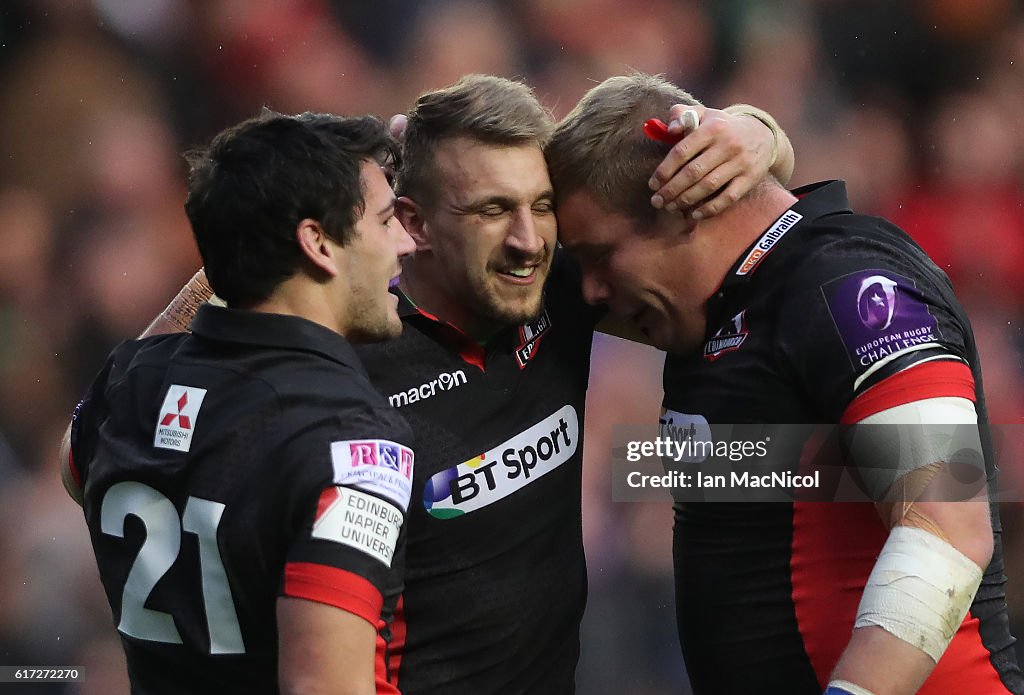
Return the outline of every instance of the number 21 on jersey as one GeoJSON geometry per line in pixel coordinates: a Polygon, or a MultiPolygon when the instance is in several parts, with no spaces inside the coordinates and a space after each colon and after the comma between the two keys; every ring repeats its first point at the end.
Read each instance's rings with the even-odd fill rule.
{"type": "Polygon", "coordinates": [[[123,634],[140,639],[180,645],[182,641],[171,613],[146,608],[145,603],[156,584],[177,560],[180,551],[182,531],[198,536],[203,601],[210,640],[210,654],[243,654],[245,650],[232,595],[217,543],[217,531],[225,504],[189,496],[180,523],[175,505],[157,490],[141,483],[128,481],[112,485],[104,496],[101,508],[101,531],[108,535],[124,539],[124,523],[128,515],[136,516],[144,525],[146,537],[130,570],[122,594],[121,618],[117,629],[123,634]]]}

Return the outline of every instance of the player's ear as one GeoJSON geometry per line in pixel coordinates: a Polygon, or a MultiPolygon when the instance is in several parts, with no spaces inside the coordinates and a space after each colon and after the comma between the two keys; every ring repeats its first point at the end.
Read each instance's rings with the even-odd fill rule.
{"type": "Polygon", "coordinates": [[[332,277],[339,274],[338,250],[340,247],[332,244],[321,224],[317,221],[306,217],[298,223],[295,234],[300,250],[313,265],[332,277]]]}
{"type": "Polygon", "coordinates": [[[396,200],[395,214],[408,233],[416,243],[416,252],[422,252],[431,250],[430,237],[430,231],[422,213],[422,208],[419,203],[408,197],[402,196],[396,200]]]}

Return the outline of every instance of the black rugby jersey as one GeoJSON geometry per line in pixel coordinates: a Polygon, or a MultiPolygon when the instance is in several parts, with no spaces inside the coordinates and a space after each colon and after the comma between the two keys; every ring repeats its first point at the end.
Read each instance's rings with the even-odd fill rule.
{"type": "MultiPolygon", "coordinates": [[[[980,422],[987,422],[979,362],[969,320],[954,296],[947,278],[901,230],[881,219],[851,213],[843,182],[828,182],[793,191],[800,199],[742,254],[708,304],[706,344],[693,356],[668,356],[664,369],[663,431],[706,431],[717,423],[852,423],[893,406],[933,397],[961,397],[974,401],[980,422]]],[[[889,533],[871,503],[783,502],[775,503],[678,501],[676,507],[674,548],[680,640],[695,694],[724,695],[752,692],[816,695],[821,692],[850,636],[864,584],[889,533]]],[[[1024,693],[1008,627],[997,507],[992,506],[995,552],[967,618],[920,693],[926,695],[1024,693]]],[[[986,463],[990,479],[996,474],[990,455],[986,463]]]]}
{"type": "Polygon", "coordinates": [[[533,322],[504,329],[482,347],[455,327],[428,315],[399,297],[405,331],[397,341],[358,347],[373,382],[411,423],[417,439],[417,464],[410,507],[406,583],[402,601],[407,635],[397,684],[405,695],[460,693],[478,695],[493,693],[565,694],[573,692],[586,585],[580,511],[583,420],[593,328],[599,313],[582,300],[578,270],[566,255],[557,251],[545,289],[543,313],[533,322]]]}
{"type": "Polygon", "coordinates": [[[340,335],[302,318],[206,306],[200,308],[189,333],[126,342],[116,349],[77,410],[72,429],[72,470],[84,488],[84,509],[101,576],[123,642],[134,693],[277,693],[276,597],[284,594],[333,605],[365,618],[378,628],[378,693],[397,692],[387,680],[389,624],[401,583],[405,509],[412,481],[412,430],[372,387],[353,349],[340,335]]]}

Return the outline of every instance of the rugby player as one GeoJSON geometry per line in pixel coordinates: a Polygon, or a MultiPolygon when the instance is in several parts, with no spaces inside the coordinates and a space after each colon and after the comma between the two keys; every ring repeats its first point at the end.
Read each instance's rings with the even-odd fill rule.
{"type": "Polygon", "coordinates": [[[932,493],[966,440],[930,436],[947,425],[960,425],[970,449],[983,453],[989,482],[995,471],[984,425],[986,415],[979,360],[970,324],[946,277],[902,231],[884,220],[852,213],[842,181],[819,183],[790,192],[770,176],[720,216],[699,221],[652,210],[641,192],[648,173],[664,155],[666,146],[647,139],[638,125],[675,104],[698,104],[690,95],[661,79],[640,74],[610,79],[591,90],[557,128],[545,152],[558,199],[560,240],[580,263],[586,300],[634,323],[652,344],[669,352],[664,370],[664,423],[705,429],[718,423],[834,423],[877,427],[865,436],[885,438],[884,425],[902,425],[898,433],[908,443],[897,472],[888,464],[892,441],[868,441],[879,460],[851,460],[876,504],[677,502],[674,545],[679,633],[694,692],[703,695],[751,693],[910,695],[1024,693],[1008,627],[998,512],[983,490],[978,499],[957,500],[932,493]]]}
{"type": "MultiPolygon", "coordinates": [[[[417,441],[417,465],[410,506],[405,588],[392,627],[391,666],[405,695],[514,693],[562,695],[573,692],[586,585],[580,509],[583,419],[592,332],[602,312],[586,306],[574,263],[557,250],[553,195],[542,152],[554,123],[527,86],[504,78],[476,75],[422,96],[408,115],[395,210],[417,243],[415,256],[407,259],[396,295],[404,328],[401,339],[357,348],[374,384],[411,423],[417,441]]],[[[738,104],[735,114],[700,109],[703,124],[668,151],[654,181],[643,184],[649,202],[679,216],[713,215],[741,195],[770,168],[785,179],[794,168],[789,141],[765,113],[738,104]]],[[[158,322],[173,331],[186,328],[191,298],[187,287],[158,322]]],[[[672,122],[683,112],[665,109],[672,122]]],[[[681,124],[673,122],[671,131],[681,135],[681,124]]]]}
{"type": "Polygon", "coordinates": [[[395,198],[382,167],[395,157],[394,143],[381,120],[310,114],[283,116],[269,112],[221,132],[207,149],[190,154],[191,173],[186,209],[211,285],[227,306],[202,305],[190,326],[193,331],[129,341],[117,348],[77,409],[62,462],[67,487],[83,505],[101,577],[123,643],[133,693],[397,693],[387,679],[389,626],[400,589],[405,519],[412,479],[412,431],[370,384],[352,343],[395,338],[403,329],[388,285],[400,272],[399,260],[415,248],[394,214],[395,198]]]}
{"type": "MultiPolygon", "coordinates": [[[[403,147],[403,165],[397,178],[398,214],[418,245],[415,256],[406,262],[397,292],[405,328],[401,340],[360,349],[374,383],[409,420],[418,438],[418,470],[411,502],[406,586],[402,597],[407,638],[397,682],[405,693],[486,693],[563,694],[573,692],[586,585],[580,509],[583,421],[593,327],[602,313],[584,304],[575,265],[556,249],[554,197],[542,153],[553,124],[527,85],[497,77],[473,75],[449,87],[423,94],[408,115],[403,147]]],[[[666,154],[663,200],[672,202],[685,193],[721,206],[718,188],[726,198],[768,170],[777,135],[756,119],[707,111],[703,126],[666,154]],[[695,168],[716,175],[696,177],[695,168]]],[[[782,137],[787,156],[777,162],[786,177],[792,168],[792,151],[782,137]]]]}

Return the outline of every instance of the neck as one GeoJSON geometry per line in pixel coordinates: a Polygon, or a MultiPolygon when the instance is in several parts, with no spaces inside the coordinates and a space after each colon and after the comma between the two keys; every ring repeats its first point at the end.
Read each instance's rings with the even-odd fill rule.
{"type": "Polygon", "coordinates": [[[714,288],[709,292],[709,296],[720,287],[729,271],[746,249],[798,199],[779,185],[770,185],[752,195],[748,196],[728,210],[701,223],[700,228],[704,234],[708,250],[706,255],[709,273],[714,281],[714,288]]]}
{"type": "Polygon", "coordinates": [[[467,335],[482,343],[503,328],[501,324],[480,317],[468,306],[464,300],[452,294],[444,284],[442,269],[430,252],[419,252],[404,262],[399,284],[399,288],[414,305],[442,321],[451,324],[467,335]]]}
{"type": "Polygon", "coordinates": [[[328,301],[325,293],[319,285],[298,273],[296,275],[283,281],[268,298],[250,307],[252,311],[300,317],[321,325],[341,335],[345,333],[343,323],[328,301]]]}

